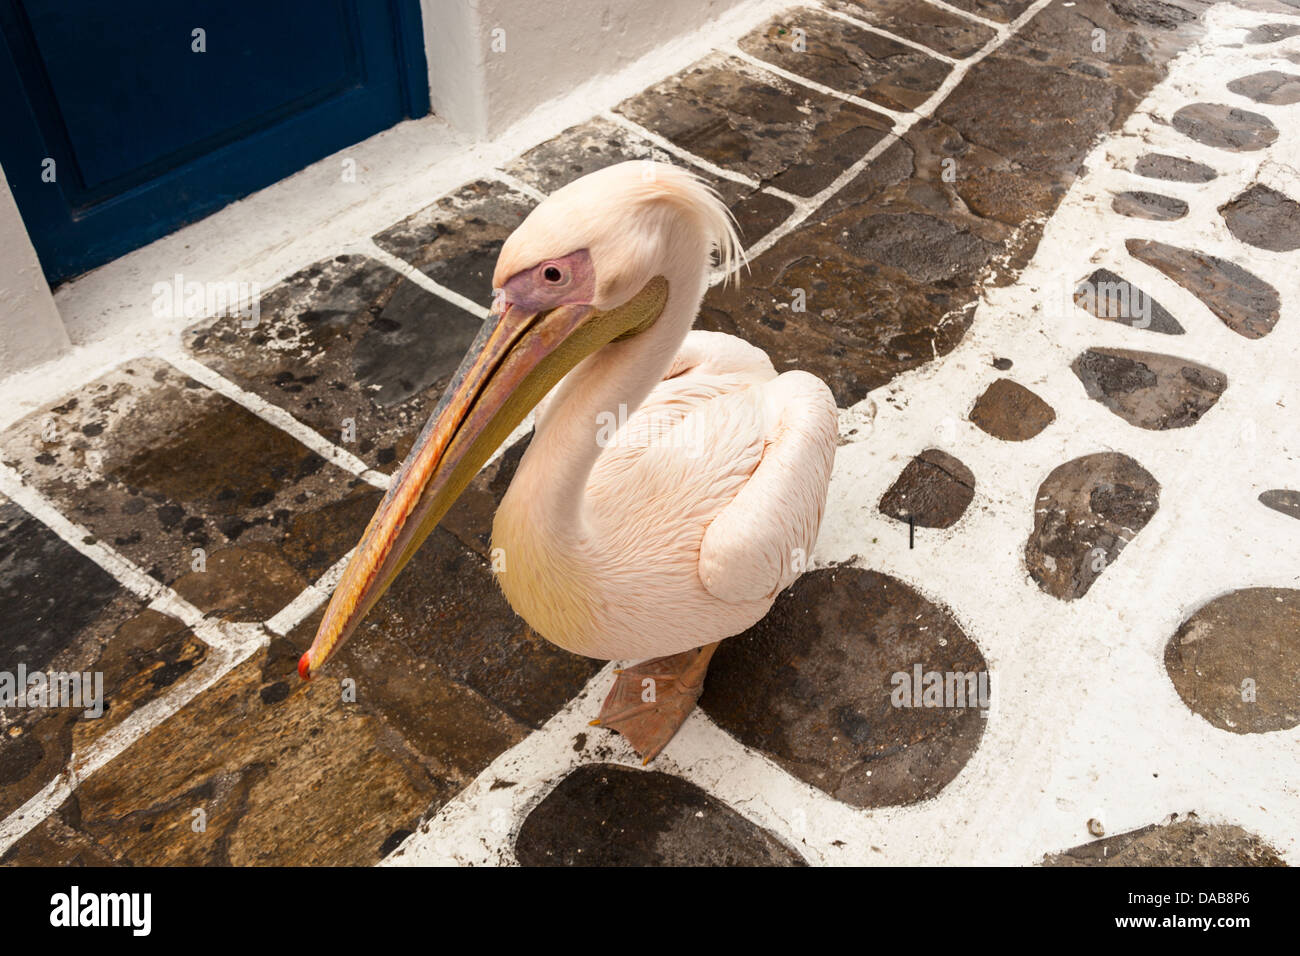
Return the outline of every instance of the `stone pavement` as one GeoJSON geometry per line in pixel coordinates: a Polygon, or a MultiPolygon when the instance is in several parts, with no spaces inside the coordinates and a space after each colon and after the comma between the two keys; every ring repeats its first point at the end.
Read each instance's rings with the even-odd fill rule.
{"type": "Polygon", "coordinates": [[[824,864],[828,863],[1275,864],[1300,861],[1300,426],[1300,269],[1300,74],[1300,7],[1295,0],[934,0],[832,0],[792,6],[692,65],[456,189],[350,249],[301,269],[262,296],[256,325],[235,314],[199,321],[167,347],[133,357],[0,433],[0,587],[7,610],[0,670],[101,672],[106,712],[8,706],[0,719],[0,851],[6,864],[824,864]],[[293,673],[344,559],[479,325],[499,244],[547,192],[610,162],[652,157],[689,165],[719,191],[739,222],[751,262],[739,285],[713,285],[696,326],[733,333],[828,381],[841,407],[842,441],[815,565],[753,630],[722,644],[698,712],[648,772],[617,736],[587,726],[610,682],[610,667],[550,647],[513,614],[491,579],[489,521],[528,440],[523,430],[479,476],[335,663],[308,686],[293,673]]]}

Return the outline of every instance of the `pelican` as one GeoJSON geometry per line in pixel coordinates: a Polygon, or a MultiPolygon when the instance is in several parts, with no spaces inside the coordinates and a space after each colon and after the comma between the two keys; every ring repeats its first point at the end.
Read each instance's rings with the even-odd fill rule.
{"type": "Polygon", "coordinates": [[[669,164],[629,161],[590,174],[556,191],[536,207],[503,245],[495,269],[493,309],[379,506],[344,571],[298,673],[309,680],[350,635],[485,462],[534,408],[534,436],[494,517],[492,540],[496,579],[513,609],[538,633],[567,651],[605,660],[644,660],[616,674],[596,724],[616,730],[649,764],[675,734],[700,697],[706,668],[720,641],[752,627],[807,566],[822,519],[838,432],[835,400],[825,383],[802,370],[778,374],[764,352],[733,336],[691,329],[708,284],[714,254],[729,275],[742,257],[733,221],[721,199],[695,176],[669,164]]]}

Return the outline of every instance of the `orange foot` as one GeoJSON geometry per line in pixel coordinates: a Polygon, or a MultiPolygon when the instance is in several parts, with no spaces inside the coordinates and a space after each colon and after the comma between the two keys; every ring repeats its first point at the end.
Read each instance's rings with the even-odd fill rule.
{"type": "Polygon", "coordinates": [[[701,694],[706,670],[718,643],[713,643],[687,652],[651,660],[616,672],[617,678],[603,705],[598,719],[591,721],[591,725],[609,728],[623,735],[643,759],[643,765],[650,763],[674,736],[695,706],[701,694]]]}

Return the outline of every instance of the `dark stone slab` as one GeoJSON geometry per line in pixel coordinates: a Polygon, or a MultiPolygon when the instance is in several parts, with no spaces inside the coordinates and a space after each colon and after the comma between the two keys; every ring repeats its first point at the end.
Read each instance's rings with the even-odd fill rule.
{"type": "Polygon", "coordinates": [[[1130,255],[1154,267],[1195,295],[1232,330],[1249,339],[1258,339],[1269,333],[1279,319],[1280,299],[1275,288],[1235,263],[1205,254],[1154,241],[1129,239],[1125,246],[1130,255]]]}
{"type": "Polygon", "coordinates": [[[1251,245],[1272,251],[1289,252],[1300,248],[1300,204],[1281,193],[1261,184],[1255,184],[1219,209],[1229,229],[1236,238],[1251,245]]]}
{"type": "Polygon", "coordinates": [[[87,707],[33,706],[0,708],[0,814],[8,815],[66,769],[73,752],[80,751],[180,680],[205,657],[208,648],[180,622],[147,608],[145,602],[126,591],[113,578],[11,502],[0,497],[0,603],[6,610],[7,622],[0,638],[0,670],[15,677],[20,670],[101,676],[103,714],[88,716],[87,707]]]}
{"type": "Polygon", "coordinates": [[[920,4],[906,0],[830,0],[829,6],[864,22],[898,36],[927,46],[948,56],[960,59],[970,56],[997,35],[992,28],[930,3],[920,4]]]}
{"type": "Polygon", "coordinates": [[[1129,191],[1115,195],[1111,204],[1115,212],[1131,217],[1160,221],[1169,221],[1179,219],[1186,215],[1189,207],[1185,201],[1177,198],[1144,191],[1129,191]]]}
{"type": "MultiPolygon", "coordinates": [[[[307,684],[297,679],[295,647],[278,638],[83,782],[57,812],[56,821],[93,841],[102,854],[127,865],[364,865],[378,862],[386,838],[397,829],[413,829],[429,805],[444,802],[457,792],[454,782],[438,779],[364,703],[344,703],[338,682],[321,676],[307,684]]],[[[15,854],[25,856],[32,842],[49,839],[49,831],[39,829],[17,843],[15,854]]]]}
{"type": "Polygon", "coordinates": [[[481,320],[369,258],[349,255],[321,261],[284,280],[261,299],[261,323],[252,330],[242,328],[237,317],[200,323],[186,332],[184,343],[197,359],[245,389],[282,408],[332,442],[356,454],[375,469],[390,473],[399,466],[479,329],[481,320]]]}
{"type": "Polygon", "coordinates": [[[1253,74],[1228,82],[1229,90],[1261,103],[1273,105],[1288,105],[1300,102],[1300,76],[1273,70],[1253,74]]]}
{"type": "Polygon", "coordinates": [[[966,684],[954,679],[949,706],[928,706],[912,699],[914,669],[942,675],[986,672],[983,656],[946,609],[929,601],[899,580],[873,571],[842,567],[811,571],[780,595],[765,619],[745,633],[722,643],[711,664],[700,704],[711,718],[743,743],[766,754],[788,772],[853,807],[906,805],[935,795],[954,778],[977,748],[985,725],[978,702],[965,699],[966,684]]]}
{"type": "MultiPolygon", "coordinates": [[[[1104,0],[1079,0],[1070,3],[1063,0],[1049,5],[1037,13],[1004,46],[1002,50],[1064,67],[1074,72],[1115,81],[1122,87],[1146,86],[1153,71],[1161,71],[1168,60],[1203,32],[1198,13],[1166,4],[1119,2],[1104,0]]],[[[1135,104],[1125,98],[1125,110],[1131,110],[1135,104]]]]}
{"type": "Polygon", "coordinates": [[[376,505],[379,493],[233,402],[199,384],[159,359],[130,362],[84,387],[59,405],[30,415],[0,437],[0,456],[69,517],[204,610],[234,620],[261,620],[273,615],[352,547],[376,505]]]}
{"type": "Polygon", "coordinates": [[[1127,19],[1147,24],[1161,29],[1172,30],[1197,18],[1196,13],[1179,5],[1158,0],[1109,0],[1110,6],[1120,15],[1127,19]]]}
{"type": "Polygon", "coordinates": [[[719,166],[803,197],[816,194],[884,137],[892,125],[886,116],[796,85],[735,58],[716,53],[618,105],[618,111],[643,126],[719,166]]]}
{"type": "Polygon", "coordinates": [[[466,185],[374,236],[375,243],[382,249],[410,263],[443,286],[486,306],[492,298],[492,273],[503,241],[523,220],[535,205],[533,200],[496,181],[479,180],[466,185]]]}
{"type": "Polygon", "coordinates": [[[1286,866],[1280,854],[1257,836],[1234,825],[1200,823],[1195,814],[1189,814],[1186,819],[1165,825],[1152,825],[1085,844],[1045,857],[1041,865],[1053,867],[1127,867],[1162,866],[1177,867],[1286,866]]]}
{"type": "Polygon", "coordinates": [[[1171,123],[1175,128],[1197,142],[1234,152],[1258,150],[1268,147],[1277,139],[1278,131],[1268,118],[1260,114],[1219,104],[1197,103],[1182,108],[1175,113],[1171,123]]]}
{"type": "Polygon", "coordinates": [[[23,867],[104,867],[121,865],[120,861],[90,837],[65,823],[57,813],[46,819],[12,846],[0,859],[0,866],[23,867]]]}
{"type": "Polygon", "coordinates": [[[1137,175],[1170,181],[1199,183],[1209,182],[1217,177],[1217,172],[1207,165],[1178,157],[1161,154],[1145,154],[1137,160],[1134,171],[1137,175]]]}
{"type": "MultiPolygon", "coordinates": [[[[544,192],[549,193],[591,172],[623,161],[652,159],[681,165],[681,161],[661,150],[649,141],[599,116],[587,122],[571,127],[552,139],[530,150],[504,168],[506,172],[544,192]]],[[[718,192],[734,216],[743,243],[750,244],[772,230],[787,218],[794,209],[789,203],[775,196],[697,169],[691,170],[718,192]]]]}
{"type": "Polygon", "coordinates": [[[766,830],[753,824],[694,784],[665,773],[635,770],[611,764],[596,764],[577,767],[530,813],[522,826],[515,845],[516,858],[522,866],[804,866],[802,858],[766,830]]]}
{"type": "Polygon", "coordinates": [[[912,459],[881,500],[879,508],[882,513],[906,522],[911,518],[918,527],[947,528],[958,522],[973,498],[975,478],[969,468],[956,457],[931,447],[912,459]]]}
{"type": "Polygon", "coordinates": [[[920,107],[943,82],[951,69],[947,64],[911,47],[851,24],[842,19],[804,6],[776,16],[739,40],[739,47],[746,53],[835,90],[860,97],[896,110],[908,110],[920,107]]]}
{"type": "Polygon", "coordinates": [[[1272,43],[1295,36],[1300,35],[1300,25],[1292,24],[1277,23],[1257,26],[1247,33],[1245,40],[1246,44],[1267,44],[1272,43]]]}
{"type": "Polygon", "coordinates": [[[1169,312],[1148,294],[1134,284],[1108,269],[1098,269],[1081,281],[1074,294],[1074,304],[1100,319],[1164,334],[1184,334],[1185,330],[1169,312]]]}
{"type": "Polygon", "coordinates": [[[1165,667],[1175,688],[1186,705],[1217,728],[1239,734],[1260,733],[1291,729],[1300,724],[1300,590],[1281,588],[1245,588],[1214,599],[1190,616],[1178,629],[1165,647],[1165,667]]]}
{"type": "Polygon", "coordinates": [[[1211,368],[1174,356],[1134,350],[1095,348],[1081,353],[1070,367],[1083,383],[1089,397],[1097,401],[1131,424],[1151,430],[1165,430],[1192,426],[1215,404],[1227,385],[1227,376],[1211,368]]]}
{"type": "Polygon", "coordinates": [[[1009,22],[1020,16],[1032,4],[1033,0],[945,0],[953,6],[995,21],[1004,22],[1009,22]]]}
{"type": "Polygon", "coordinates": [[[1120,453],[1104,452],[1076,458],[1054,469],[1040,486],[1036,497],[1034,528],[1026,544],[1025,559],[1031,577],[1045,593],[1066,601],[1084,596],[1107,566],[1113,563],[1130,538],[1140,532],[1158,508],[1160,486],[1153,476],[1134,460],[1120,453]]]}
{"type": "Polygon", "coordinates": [[[1260,494],[1258,500],[1266,506],[1291,517],[1300,519],[1300,491],[1284,489],[1271,489],[1260,494]]]}
{"type": "Polygon", "coordinates": [[[1002,378],[993,382],[977,400],[969,415],[970,421],[992,436],[1007,441],[1023,441],[1034,437],[1056,419],[1054,409],[1033,392],[1013,380],[1002,378]]]}

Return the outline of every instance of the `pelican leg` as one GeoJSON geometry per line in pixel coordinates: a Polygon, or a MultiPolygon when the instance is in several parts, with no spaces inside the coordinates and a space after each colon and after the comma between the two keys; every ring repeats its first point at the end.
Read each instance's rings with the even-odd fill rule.
{"type": "Polygon", "coordinates": [[[655,659],[616,672],[616,680],[602,707],[599,717],[590,725],[606,727],[623,735],[643,759],[643,765],[650,763],[670,741],[692,711],[701,694],[708,665],[718,646],[716,642],[683,653],[655,659]]]}

